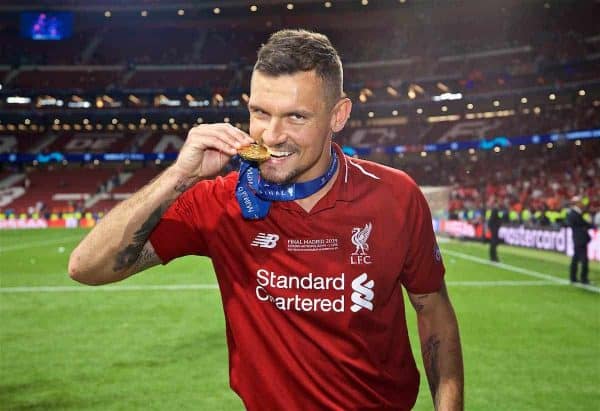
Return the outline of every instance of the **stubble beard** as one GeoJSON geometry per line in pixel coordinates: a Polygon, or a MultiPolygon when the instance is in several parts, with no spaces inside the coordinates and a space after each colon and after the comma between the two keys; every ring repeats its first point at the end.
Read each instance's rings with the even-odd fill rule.
{"type": "Polygon", "coordinates": [[[281,185],[285,185],[294,183],[297,178],[303,171],[297,168],[291,170],[285,174],[281,175],[276,175],[278,174],[276,171],[272,173],[265,173],[262,166],[259,169],[261,177],[266,181],[273,184],[281,185]]]}

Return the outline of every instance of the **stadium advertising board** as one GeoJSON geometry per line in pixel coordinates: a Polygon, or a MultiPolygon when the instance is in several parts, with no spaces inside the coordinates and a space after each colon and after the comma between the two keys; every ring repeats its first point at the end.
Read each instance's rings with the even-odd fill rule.
{"type": "MultiPolygon", "coordinates": [[[[574,248],[572,238],[572,230],[568,227],[564,227],[559,229],[539,228],[527,228],[523,226],[502,226],[499,231],[499,236],[506,244],[530,248],[560,252],[569,256],[574,255],[574,248]]],[[[596,229],[590,229],[589,233],[592,240],[588,245],[588,259],[593,260],[600,261],[600,232],[596,229]]]]}
{"type": "Polygon", "coordinates": [[[22,218],[0,219],[0,230],[7,229],[7,230],[24,229],[60,228],[90,228],[96,225],[96,221],[92,218],[83,218],[79,219],[72,217],[66,218],[53,218],[49,219],[43,218],[22,218]]]}
{"type": "Polygon", "coordinates": [[[506,244],[518,246],[559,252],[563,253],[567,253],[567,245],[570,240],[571,230],[566,228],[555,229],[527,228],[523,226],[502,226],[499,231],[499,236],[506,244]]]}
{"type": "MultiPolygon", "coordinates": [[[[499,237],[507,244],[515,246],[558,252],[572,257],[574,251],[572,237],[572,231],[570,227],[554,228],[530,228],[523,226],[502,226],[499,231],[499,237]]],[[[434,231],[439,234],[444,234],[452,237],[466,239],[483,239],[484,234],[481,226],[472,224],[468,222],[460,220],[447,220],[441,219],[433,221],[434,231]]],[[[588,259],[596,261],[600,261],[600,230],[596,229],[590,229],[589,233],[592,240],[588,246],[588,259]]]]}
{"type": "Polygon", "coordinates": [[[33,219],[35,218],[29,218],[27,219],[12,219],[0,220],[0,229],[21,229],[44,228],[48,228],[48,220],[41,218],[33,219]]]}
{"type": "Polygon", "coordinates": [[[437,232],[446,234],[452,237],[472,239],[479,238],[483,238],[483,231],[481,227],[477,225],[464,221],[460,220],[448,220],[440,219],[438,224],[434,224],[434,230],[437,232]]]}

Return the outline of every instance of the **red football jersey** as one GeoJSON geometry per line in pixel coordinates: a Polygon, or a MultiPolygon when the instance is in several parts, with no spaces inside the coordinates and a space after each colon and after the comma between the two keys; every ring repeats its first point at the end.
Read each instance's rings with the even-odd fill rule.
{"type": "Polygon", "coordinates": [[[419,376],[409,343],[401,284],[412,293],[429,293],[439,290],[443,282],[444,268],[432,228],[431,216],[426,200],[412,179],[403,172],[374,163],[344,156],[336,145],[340,160],[338,176],[330,191],[308,213],[294,202],[274,202],[266,219],[253,221],[244,220],[234,194],[238,174],[232,173],[223,178],[200,182],[179,197],[166,212],[149,239],[163,263],[184,255],[204,255],[212,258],[220,289],[225,313],[231,385],[249,410],[408,410],[413,406],[418,392],[419,376]]]}

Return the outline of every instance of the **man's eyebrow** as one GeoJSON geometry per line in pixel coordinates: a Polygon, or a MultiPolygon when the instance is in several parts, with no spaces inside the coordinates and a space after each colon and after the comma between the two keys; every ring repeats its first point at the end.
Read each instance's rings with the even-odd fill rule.
{"type": "Polygon", "coordinates": [[[248,109],[252,111],[258,110],[262,111],[266,111],[264,109],[254,104],[250,103],[248,105],[248,109]]]}
{"type": "Polygon", "coordinates": [[[298,114],[304,117],[309,117],[313,116],[314,113],[311,111],[302,109],[298,109],[296,110],[290,110],[290,111],[285,113],[286,117],[287,116],[298,114]]]}
{"type": "MultiPolygon", "coordinates": [[[[292,109],[287,111],[283,113],[283,116],[300,115],[304,117],[311,117],[315,114],[311,111],[306,109],[298,108],[300,109],[292,109]]],[[[267,110],[255,104],[251,103],[248,104],[248,109],[251,111],[255,111],[259,110],[265,112],[267,112],[267,110]]]]}

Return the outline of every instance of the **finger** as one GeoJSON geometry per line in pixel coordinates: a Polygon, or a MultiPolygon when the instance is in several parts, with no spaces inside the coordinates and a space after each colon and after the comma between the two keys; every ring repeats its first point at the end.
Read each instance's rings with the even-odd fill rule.
{"type": "Polygon", "coordinates": [[[251,138],[249,134],[242,130],[228,123],[223,123],[216,126],[218,126],[242,144],[242,146],[246,146],[255,142],[255,140],[251,138]]]}
{"type": "Polygon", "coordinates": [[[211,148],[219,151],[231,157],[237,154],[237,149],[236,145],[231,143],[228,138],[221,134],[217,134],[213,135],[203,135],[203,144],[205,148],[211,148]]]}
{"type": "Polygon", "coordinates": [[[226,139],[231,145],[237,149],[243,146],[248,145],[244,139],[244,132],[228,124],[222,123],[224,124],[211,124],[202,131],[208,135],[219,136],[226,139]]]}
{"type": "Polygon", "coordinates": [[[218,130],[225,133],[241,143],[243,146],[256,142],[249,134],[242,130],[234,126],[229,123],[217,123],[213,124],[196,126],[191,130],[205,132],[210,132],[210,130],[218,130]]]}
{"type": "MultiPolygon", "coordinates": [[[[231,136],[227,133],[220,129],[212,125],[210,126],[191,130],[188,135],[188,139],[192,145],[196,145],[200,148],[212,147],[207,139],[209,137],[219,139],[232,149],[237,150],[241,145],[235,138],[231,136]]],[[[230,152],[228,150],[224,152],[230,152]]]]}

